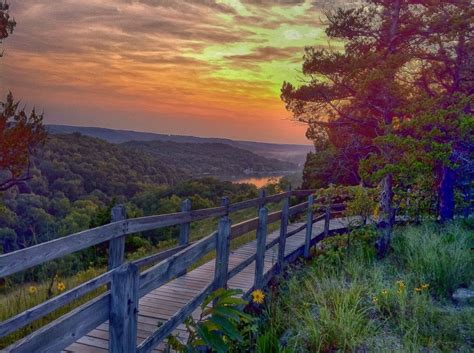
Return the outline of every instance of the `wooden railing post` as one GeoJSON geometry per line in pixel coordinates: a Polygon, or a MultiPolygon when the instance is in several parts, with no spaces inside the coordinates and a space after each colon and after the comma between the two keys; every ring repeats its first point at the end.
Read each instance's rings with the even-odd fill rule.
{"type": "Polygon", "coordinates": [[[259,210],[263,207],[265,206],[266,190],[263,188],[262,188],[259,193],[259,201],[258,208],[259,210]]]}
{"type": "MultiPolygon", "coordinates": [[[[179,245],[185,245],[189,244],[190,224],[190,222],[186,223],[180,224],[179,245]]],[[[186,199],[182,201],[181,206],[181,211],[183,212],[187,212],[191,211],[192,206],[191,201],[192,200],[186,199]]],[[[185,270],[180,273],[176,276],[181,276],[185,274],[187,271],[185,270]]]]}
{"type": "MultiPolygon", "coordinates": [[[[286,242],[287,229],[289,216],[289,206],[291,194],[289,196],[285,197],[283,201],[283,205],[281,213],[281,222],[279,240],[278,252],[278,256],[276,272],[279,273],[283,269],[284,265],[285,250],[286,242]]],[[[291,185],[287,191],[291,192],[291,185]]]]}
{"type": "Polygon", "coordinates": [[[309,195],[308,200],[307,218],[306,227],[305,239],[304,256],[305,258],[309,258],[310,254],[310,248],[312,236],[313,220],[313,207],[314,199],[313,195],[309,195]]]}
{"type": "Polygon", "coordinates": [[[329,233],[330,220],[331,212],[331,207],[330,205],[325,208],[325,215],[324,232],[324,237],[327,237],[329,233]]]}
{"type": "Polygon", "coordinates": [[[261,289],[264,284],[264,262],[266,247],[267,225],[268,210],[265,206],[259,209],[259,218],[257,230],[257,244],[255,266],[255,280],[254,287],[257,289],[261,289]]]}
{"type": "Polygon", "coordinates": [[[126,264],[116,270],[113,276],[111,287],[110,314],[109,315],[109,353],[136,353],[138,305],[138,290],[139,276],[138,267],[133,264],[126,264]]]}
{"type": "MultiPolygon", "coordinates": [[[[123,264],[124,260],[125,244],[125,236],[120,236],[122,237],[115,238],[109,241],[109,246],[108,269],[110,270],[119,266],[123,264]]],[[[113,222],[122,221],[126,219],[126,211],[124,205],[117,205],[112,208],[111,213],[111,221],[113,222]]]]}
{"type": "MultiPolygon", "coordinates": [[[[189,223],[184,223],[180,225],[179,245],[186,245],[189,243],[190,223],[188,222],[189,223]]],[[[191,200],[187,199],[186,199],[182,201],[181,206],[181,212],[187,212],[191,211],[191,200]]]]}
{"type": "MultiPolygon", "coordinates": [[[[231,222],[227,212],[225,213],[227,214],[220,218],[218,226],[218,231],[216,243],[216,253],[215,272],[215,276],[214,281],[216,289],[222,287],[226,288],[227,284],[228,274],[228,268],[229,256],[230,244],[231,222]]],[[[229,199],[225,196],[222,200],[222,206],[225,206],[228,211],[229,205],[229,199]]]]}

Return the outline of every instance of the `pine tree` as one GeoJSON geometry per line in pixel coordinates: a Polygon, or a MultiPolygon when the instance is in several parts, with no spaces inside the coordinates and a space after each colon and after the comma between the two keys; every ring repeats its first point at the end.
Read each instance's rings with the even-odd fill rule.
{"type": "MultiPolygon", "coordinates": [[[[310,78],[308,83],[296,88],[288,83],[284,83],[281,96],[289,110],[293,112],[296,119],[309,123],[311,128],[327,135],[345,135],[344,141],[352,141],[344,147],[353,151],[352,158],[358,162],[374,154],[389,164],[392,158],[392,151],[374,142],[376,138],[390,134],[397,125],[406,118],[402,107],[406,104],[405,83],[398,77],[401,70],[412,58],[409,44],[414,31],[412,23],[413,15],[409,2],[401,0],[397,1],[372,0],[365,6],[349,9],[339,9],[327,15],[328,19],[327,35],[332,39],[345,41],[345,50],[342,52],[310,48],[306,49],[302,73],[310,78]]],[[[383,257],[389,248],[394,217],[393,202],[393,176],[389,169],[380,174],[380,215],[378,223],[379,235],[377,243],[378,254],[383,257]]]]}

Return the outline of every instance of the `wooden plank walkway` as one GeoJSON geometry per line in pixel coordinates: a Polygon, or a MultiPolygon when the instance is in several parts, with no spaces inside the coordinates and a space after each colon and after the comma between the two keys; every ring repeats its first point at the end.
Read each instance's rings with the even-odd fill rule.
{"type": "MultiPolygon", "coordinates": [[[[137,343],[139,344],[156,330],[159,324],[166,321],[182,307],[214,280],[214,273],[215,261],[213,260],[198,267],[152,291],[140,299],[139,304],[137,343]]],[[[108,353],[108,322],[105,322],[66,348],[63,352],[92,353],[108,353]]],[[[245,293],[250,290],[254,284],[255,270],[255,260],[252,263],[228,281],[228,288],[242,289],[245,293]]],[[[229,271],[241,262],[256,253],[256,239],[230,252],[229,265],[229,271]]],[[[305,229],[286,239],[285,256],[289,256],[304,245],[305,239],[305,229]]],[[[265,259],[264,274],[268,273],[277,261],[278,244],[266,250],[265,259]]],[[[330,230],[346,229],[348,220],[340,218],[330,220],[330,230]]],[[[313,238],[324,232],[324,220],[313,224],[313,238]]],[[[266,240],[267,244],[279,237],[279,230],[268,234],[266,240]]],[[[185,325],[181,325],[173,332],[181,337],[186,337],[185,325]]],[[[288,233],[303,225],[303,223],[288,224],[288,233]]],[[[153,352],[162,352],[165,348],[165,343],[161,343],[153,352]]],[[[197,309],[193,314],[196,318],[200,313],[197,309]]]]}

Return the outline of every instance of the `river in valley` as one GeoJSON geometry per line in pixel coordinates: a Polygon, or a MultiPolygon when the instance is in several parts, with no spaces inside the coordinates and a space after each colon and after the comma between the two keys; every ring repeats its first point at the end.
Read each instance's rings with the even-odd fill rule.
{"type": "Polygon", "coordinates": [[[272,176],[251,176],[230,180],[234,183],[243,183],[252,184],[256,186],[257,188],[261,188],[265,186],[270,183],[276,183],[283,177],[282,175],[278,176],[274,175],[272,176]]]}

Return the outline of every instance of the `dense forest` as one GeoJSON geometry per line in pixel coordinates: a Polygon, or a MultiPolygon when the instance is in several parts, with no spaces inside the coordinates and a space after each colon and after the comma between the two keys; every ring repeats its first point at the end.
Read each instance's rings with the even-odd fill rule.
{"type": "MultiPolygon", "coordinates": [[[[110,208],[117,203],[126,203],[130,217],[179,211],[182,198],[190,198],[194,209],[218,205],[222,196],[228,196],[234,201],[256,196],[255,186],[234,184],[209,177],[205,179],[194,179],[195,174],[204,174],[207,170],[216,175],[230,173],[241,174],[243,169],[251,168],[255,171],[272,171],[272,165],[276,168],[288,168],[293,165],[285,162],[269,160],[246,151],[222,144],[187,144],[156,142],[134,142],[117,145],[98,139],[75,134],[66,135],[50,135],[44,146],[38,149],[31,162],[30,180],[5,192],[0,203],[0,235],[2,252],[8,252],[109,222],[110,218],[110,208]]],[[[160,233],[147,236],[154,242],[159,241],[164,235],[160,233]]]]}
{"type": "Polygon", "coordinates": [[[143,142],[132,141],[124,143],[120,145],[127,150],[135,151],[139,153],[145,153],[155,158],[167,166],[174,166],[183,170],[188,174],[198,177],[205,175],[224,176],[236,176],[241,175],[245,169],[250,173],[267,173],[277,171],[291,171],[297,169],[294,164],[274,159],[270,159],[253,154],[252,152],[220,143],[182,143],[157,141],[143,142]]]}
{"type": "Polygon", "coordinates": [[[267,158],[273,158],[293,163],[300,165],[304,164],[308,152],[314,150],[314,146],[308,145],[270,143],[250,141],[234,140],[225,138],[176,135],[115,129],[96,127],[91,127],[47,124],[45,127],[50,134],[69,134],[77,132],[90,137],[95,137],[113,143],[121,143],[133,141],[155,141],[198,144],[213,143],[223,144],[249,151],[257,155],[267,158]]]}

